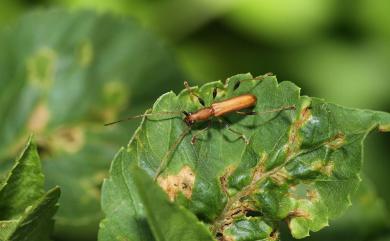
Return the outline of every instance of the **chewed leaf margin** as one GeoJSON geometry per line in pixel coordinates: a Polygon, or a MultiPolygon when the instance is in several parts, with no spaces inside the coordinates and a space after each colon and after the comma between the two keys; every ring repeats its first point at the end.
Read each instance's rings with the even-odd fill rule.
{"type": "Polygon", "coordinates": [[[247,117],[228,116],[231,127],[243,133],[251,142],[247,145],[237,140],[236,136],[222,127],[214,125],[199,136],[195,144],[191,144],[191,135],[203,130],[202,124],[191,129],[189,135],[184,135],[187,128],[180,115],[167,115],[163,118],[151,115],[144,119],[128,145],[128,157],[125,163],[138,165],[153,178],[162,160],[166,160],[166,167],[156,181],[168,195],[169,199],[193,212],[205,223],[219,240],[275,240],[279,238],[278,230],[280,221],[287,221],[292,234],[296,239],[308,236],[310,231],[317,231],[328,225],[328,220],[337,217],[350,205],[350,198],[360,183],[359,173],[362,159],[362,143],[367,134],[377,127],[382,131],[387,131],[390,121],[389,113],[347,108],[327,103],[320,99],[300,96],[298,87],[289,81],[278,84],[275,76],[252,77],[249,73],[230,77],[225,85],[220,81],[208,83],[201,87],[192,87],[193,96],[186,89],[177,95],[171,92],[163,95],[156,101],[151,112],[178,111],[185,110],[189,112],[203,108],[195,96],[200,96],[208,106],[217,101],[243,94],[251,93],[258,98],[254,111],[266,114],[247,117]],[[266,111],[290,105],[295,105],[295,110],[283,111],[272,113],[266,111]],[[215,87],[219,90],[216,100],[211,97],[215,87]],[[240,88],[235,88],[241,80],[240,88]]]}

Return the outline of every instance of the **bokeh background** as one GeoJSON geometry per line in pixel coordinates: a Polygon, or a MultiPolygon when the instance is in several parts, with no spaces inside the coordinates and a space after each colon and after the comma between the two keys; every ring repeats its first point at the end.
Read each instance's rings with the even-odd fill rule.
{"type": "MultiPolygon", "coordinates": [[[[144,112],[159,95],[170,90],[181,91],[184,79],[196,86],[209,81],[221,80],[238,73],[251,72],[254,76],[273,71],[280,80],[289,80],[301,87],[303,94],[323,98],[330,102],[353,107],[390,111],[390,1],[386,0],[201,0],[113,0],[109,1],[77,0],[1,0],[0,13],[0,171],[5,171],[19,151],[29,133],[33,132],[38,143],[48,186],[60,185],[63,191],[57,218],[55,240],[95,240],[101,214],[99,200],[101,183],[108,172],[110,161],[120,146],[126,145],[137,125],[137,121],[104,128],[101,124],[119,117],[144,112]]],[[[390,175],[390,134],[372,133],[366,141],[363,183],[353,200],[353,207],[329,227],[303,240],[390,240],[390,175]]],[[[285,226],[284,240],[291,239],[285,226]]]]}

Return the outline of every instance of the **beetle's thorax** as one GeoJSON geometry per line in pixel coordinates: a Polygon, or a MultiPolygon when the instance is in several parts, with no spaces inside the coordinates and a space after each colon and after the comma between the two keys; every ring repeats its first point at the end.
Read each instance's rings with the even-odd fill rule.
{"type": "Polygon", "coordinates": [[[184,121],[188,124],[186,125],[191,125],[197,122],[201,121],[205,121],[209,119],[213,116],[214,116],[214,112],[213,108],[209,107],[205,107],[207,108],[203,108],[193,113],[191,113],[184,118],[184,121]]]}

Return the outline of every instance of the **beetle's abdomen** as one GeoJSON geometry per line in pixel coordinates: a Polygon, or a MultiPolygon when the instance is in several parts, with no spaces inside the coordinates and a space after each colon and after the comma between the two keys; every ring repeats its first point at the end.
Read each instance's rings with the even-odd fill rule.
{"type": "Polygon", "coordinates": [[[253,107],[256,103],[257,97],[251,94],[246,94],[240,96],[234,97],[220,102],[216,102],[211,105],[211,107],[214,111],[214,116],[221,116],[228,113],[241,110],[247,108],[253,107]]]}

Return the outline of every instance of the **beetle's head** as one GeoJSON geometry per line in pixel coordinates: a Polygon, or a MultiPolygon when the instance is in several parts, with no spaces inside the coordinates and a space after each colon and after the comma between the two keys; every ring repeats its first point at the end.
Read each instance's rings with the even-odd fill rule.
{"type": "Polygon", "coordinates": [[[189,113],[185,111],[183,111],[183,113],[185,116],[183,120],[184,120],[184,121],[187,125],[188,126],[192,126],[195,122],[191,117],[192,113],[189,113]]]}

